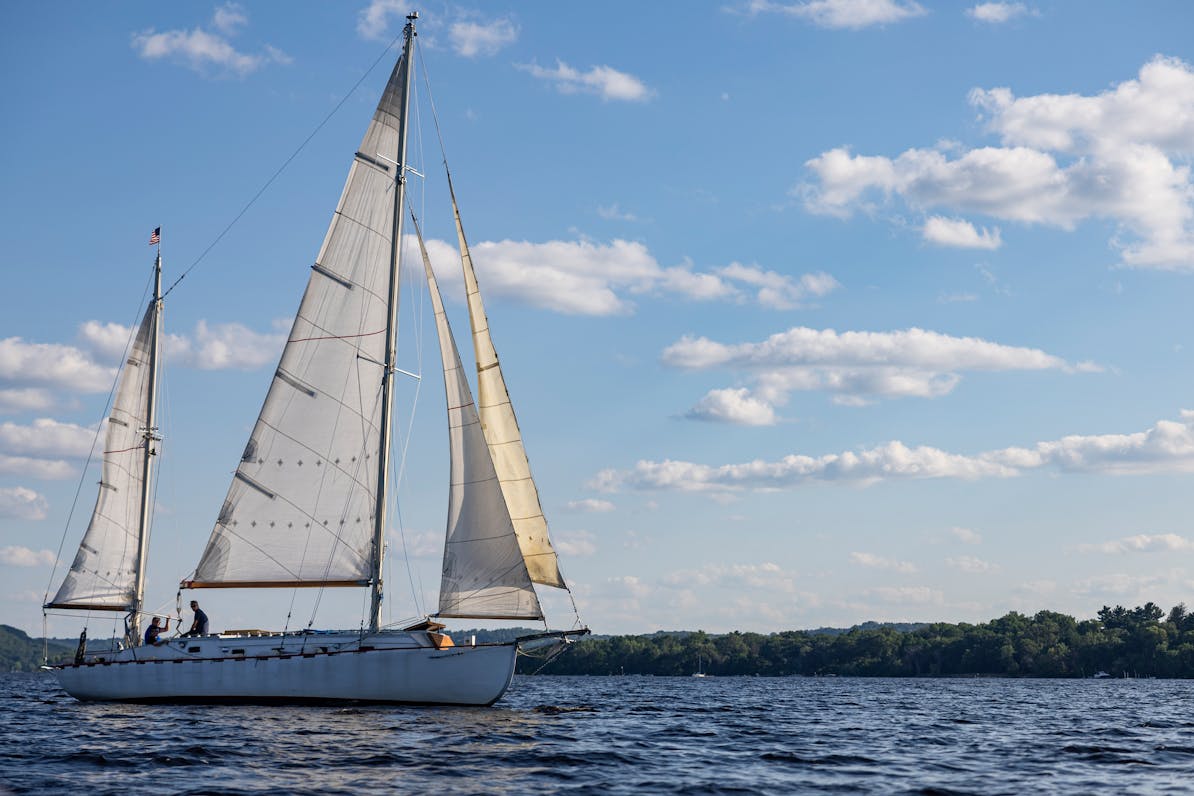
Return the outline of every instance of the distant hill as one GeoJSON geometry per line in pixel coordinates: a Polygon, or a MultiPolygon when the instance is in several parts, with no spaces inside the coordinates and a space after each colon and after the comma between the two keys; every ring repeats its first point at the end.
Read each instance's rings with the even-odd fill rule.
{"type": "MultiPolygon", "coordinates": [[[[0,625],[0,671],[36,671],[43,663],[43,654],[45,650],[42,639],[32,638],[22,630],[6,625],[0,625]]],[[[51,663],[69,659],[74,653],[74,642],[68,640],[50,639],[48,643],[49,659],[51,663]]]]}
{"type": "Polygon", "coordinates": [[[870,631],[884,629],[888,629],[903,633],[913,632],[928,627],[930,623],[904,623],[868,621],[848,628],[823,627],[804,631],[810,635],[820,635],[839,636],[855,631],[870,631]]]}

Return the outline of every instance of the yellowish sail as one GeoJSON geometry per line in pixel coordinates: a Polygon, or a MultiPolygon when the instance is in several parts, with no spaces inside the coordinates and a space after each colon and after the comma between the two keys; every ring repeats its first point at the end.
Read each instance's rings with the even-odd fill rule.
{"type": "Polygon", "coordinates": [[[559,569],[557,555],[551,543],[537,488],[533,479],[517,421],[490,332],[461,218],[449,177],[449,185],[461,253],[468,307],[478,375],[477,406],[482,426],[528,571],[535,583],[561,588],[567,588],[559,569]]]}

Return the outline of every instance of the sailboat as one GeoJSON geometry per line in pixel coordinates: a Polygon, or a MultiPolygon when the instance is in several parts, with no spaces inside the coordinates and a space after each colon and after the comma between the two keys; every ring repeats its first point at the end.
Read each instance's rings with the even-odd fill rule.
{"type": "Polygon", "coordinates": [[[479,401],[474,401],[417,222],[415,229],[435,318],[445,382],[451,462],[446,535],[438,611],[413,625],[396,629],[383,626],[385,529],[390,483],[391,414],[394,397],[398,295],[406,198],[408,117],[417,13],[409,15],[404,32],[404,47],[351,164],[345,187],[313,267],[283,353],[201,558],[180,589],[365,587],[372,590],[368,618],[357,631],[229,631],[140,644],[154,434],[154,378],[160,321],[160,255],[154,296],[122,374],[106,436],[104,474],[95,513],[63,586],[45,608],[125,611],[127,636],[117,649],[89,653],[83,641],[74,663],[53,667],[64,690],[81,700],[299,702],[346,701],[427,704],[490,705],[510,686],[518,654],[536,648],[560,649],[588,631],[579,620],[570,631],[545,631],[502,643],[456,643],[439,619],[544,620],[535,584],[566,590],[490,331],[454,191],[449,187],[461,257],[476,362],[479,401]]]}

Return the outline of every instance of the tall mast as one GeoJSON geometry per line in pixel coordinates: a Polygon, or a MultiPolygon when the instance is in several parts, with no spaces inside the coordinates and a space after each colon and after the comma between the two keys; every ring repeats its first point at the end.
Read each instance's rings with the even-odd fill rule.
{"type": "Polygon", "coordinates": [[[150,526],[152,458],[155,454],[154,443],[158,438],[156,434],[156,387],[162,308],[161,281],[161,255],[159,242],[155,261],[153,326],[150,341],[149,355],[146,426],[143,432],[142,490],[138,534],[138,550],[135,579],[135,590],[127,624],[130,644],[138,644],[140,639],[140,617],[143,601],[149,530],[150,526]]]}
{"type": "Polygon", "coordinates": [[[402,111],[400,120],[393,210],[390,261],[390,278],[386,334],[386,343],[381,402],[381,438],[376,495],[374,536],[372,546],[372,595],[369,628],[370,632],[377,632],[381,625],[381,608],[383,597],[383,566],[391,436],[391,410],[395,362],[400,266],[400,254],[406,179],[406,157],[408,133],[409,99],[413,68],[413,50],[417,12],[412,12],[407,18],[404,35],[405,80],[403,84],[400,104],[402,111]]]}

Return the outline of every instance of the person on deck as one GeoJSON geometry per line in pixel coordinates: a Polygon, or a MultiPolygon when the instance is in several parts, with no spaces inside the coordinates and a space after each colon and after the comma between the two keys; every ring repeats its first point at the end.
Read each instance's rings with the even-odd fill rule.
{"type": "Polygon", "coordinates": [[[144,641],[145,645],[157,645],[159,642],[159,637],[161,633],[169,629],[170,618],[166,618],[166,624],[162,627],[160,617],[154,616],[150,625],[146,630],[144,636],[144,641]]]}
{"type": "Polygon", "coordinates": [[[190,630],[183,636],[197,636],[208,635],[209,631],[209,621],[207,615],[201,610],[197,601],[191,600],[190,606],[194,613],[194,618],[190,630]]]}

